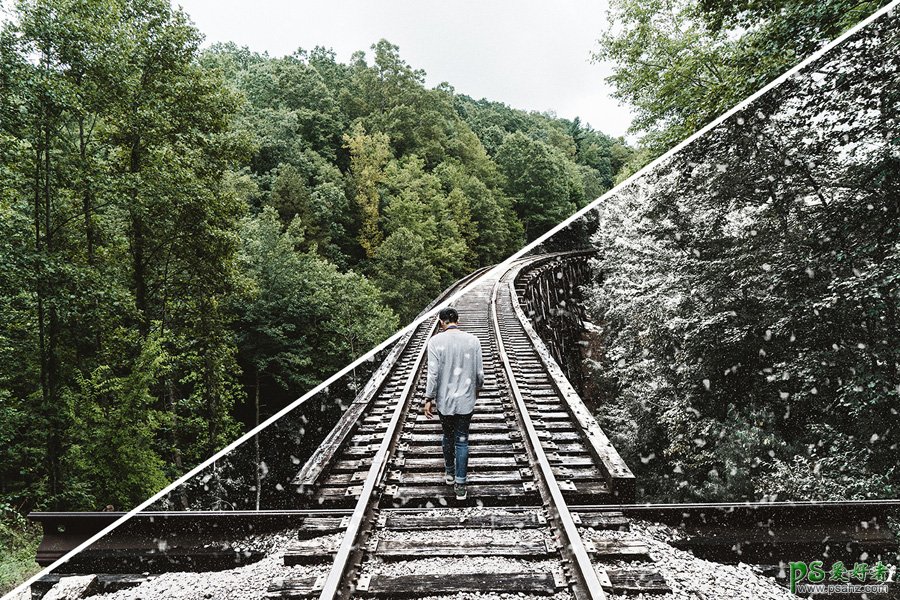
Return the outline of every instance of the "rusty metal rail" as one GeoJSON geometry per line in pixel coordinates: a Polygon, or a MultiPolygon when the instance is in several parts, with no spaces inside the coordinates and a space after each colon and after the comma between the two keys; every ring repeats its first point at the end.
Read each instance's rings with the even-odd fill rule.
{"type": "MultiPolygon", "coordinates": [[[[527,435],[529,452],[540,473],[538,479],[544,502],[548,508],[557,527],[562,545],[561,549],[572,567],[576,580],[576,597],[594,600],[605,600],[606,596],[565,500],[540,438],[532,420],[522,392],[517,382],[512,360],[506,350],[498,314],[498,294],[503,286],[509,295],[506,302],[518,308],[514,284],[515,277],[522,265],[520,264],[512,271],[512,275],[498,281],[493,287],[491,299],[491,318],[498,347],[498,353],[507,377],[508,384],[516,406],[520,422],[527,435]]],[[[520,309],[516,314],[522,324],[525,320],[520,309]]]]}

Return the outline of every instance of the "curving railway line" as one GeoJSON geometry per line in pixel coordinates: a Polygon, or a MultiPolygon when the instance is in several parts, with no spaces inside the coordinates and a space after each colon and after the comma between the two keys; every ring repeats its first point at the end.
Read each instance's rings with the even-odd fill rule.
{"type": "MultiPolygon", "coordinates": [[[[361,399],[357,417],[352,411],[298,476],[296,483],[309,489],[307,497],[311,506],[353,507],[340,546],[331,549],[303,543],[287,552],[285,561],[307,561],[333,550],[334,560],[327,576],[278,582],[269,589],[269,597],[349,598],[355,594],[378,596],[413,595],[422,591],[548,593],[569,589],[576,598],[604,598],[603,586],[612,587],[612,580],[650,591],[667,591],[661,577],[646,569],[623,573],[593,568],[607,558],[646,558],[646,547],[618,539],[585,543],[577,530],[582,517],[568,508],[572,504],[629,501],[633,494],[633,476],[529,327],[518,301],[515,280],[522,267],[559,259],[555,256],[517,261],[507,271],[486,273],[455,305],[463,328],[479,337],[483,350],[486,376],[470,431],[470,499],[458,503],[443,479],[439,422],[420,413],[424,389],[425,343],[435,330],[436,320],[428,320],[415,331],[398,354],[377,393],[361,399]],[[381,565],[392,560],[416,560],[425,557],[460,561],[460,571],[451,577],[421,573],[386,575],[381,565]],[[466,570],[464,559],[475,556],[501,557],[521,562],[540,561],[544,569],[505,572],[466,570]]],[[[626,525],[625,519],[604,517],[615,530],[626,525]]]]}
{"type": "MultiPolygon", "coordinates": [[[[399,341],[294,481],[298,491],[296,510],[237,513],[157,513],[133,519],[133,528],[106,545],[80,553],[63,571],[95,574],[81,596],[138,585],[156,572],[229,568],[261,557],[209,542],[230,533],[289,530],[296,539],[284,550],[283,565],[321,565],[316,574],[273,578],[262,595],[268,598],[412,597],[504,593],[594,600],[620,593],[664,594],[671,589],[654,564],[646,544],[628,533],[634,498],[634,478],[535,331],[527,311],[526,281],[543,272],[547,295],[561,265],[586,259],[582,253],[562,253],[519,259],[504,269],[480,270],[448,289],[442,299],[470,283],[469,291],[454,302],[463,328],[481,339],[486,377],[470,428],[469,497],[460,503],[443,479],[440,423],[422,415],[427,339],[436,332],[437,319],[428,319],[399,341]],[[178,542],[161,550],[159,530],[190,522],[178,542]],[[452,565],[452,572],[438,573],[435,565],[452,565]]],[[[42,560],[50,562],[78,541],[79,528],[69,523],[65,533],[56,528],[65,515],[34,515],[46,524],[42,560]]],[[[34,599],[53,589],[61,577],[57,573],[32,590],[34,599]]],[[[889,550],[888,538],[875,536],[871,552],[889,550]]]]}

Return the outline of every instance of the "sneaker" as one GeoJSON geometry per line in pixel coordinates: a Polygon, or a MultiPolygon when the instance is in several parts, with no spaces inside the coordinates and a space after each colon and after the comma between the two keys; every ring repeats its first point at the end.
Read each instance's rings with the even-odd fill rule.
{"type": "Polygon", "coordinates": [[[455,481],[455,475],[453,474],[445,474],[445,480],[446,484],[451,485],[453,485],[455,481]]]}
{"type": "Polygon", "coordinates": [[[465,484],[456,484],[454,488],[455,490],[455,496],[457,500],[465,500],[467,497],[467,489],[465,484]]]}

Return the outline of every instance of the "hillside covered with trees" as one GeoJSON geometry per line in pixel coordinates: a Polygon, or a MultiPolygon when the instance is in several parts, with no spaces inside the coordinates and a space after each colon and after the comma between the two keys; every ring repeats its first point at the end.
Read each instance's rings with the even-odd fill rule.
{"type": "Polygon", "coordinates": [[[344,63],[322,47],[276,58],[224,43],[202,50],[202,37],[185,15],[162,0],[22,0],[0,32],[0,390],[0,506],[3,510],[128,508],[228,442],[258,417],[273,412],[395,331],[451,282],[477,267],[498,261],[607,189],[630,154],[624,144],[580,123],[458,95],[447,83],[428,90],[423,73],[402,61],[398,48],[383,40],[344,63]]]}

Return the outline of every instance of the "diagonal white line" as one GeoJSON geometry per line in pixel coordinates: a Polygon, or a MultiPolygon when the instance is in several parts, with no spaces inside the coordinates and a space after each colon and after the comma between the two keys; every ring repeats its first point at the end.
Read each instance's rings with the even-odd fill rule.
{"type": "MultiPolygon", "coordinates": [[[[189,471],[69,552],[0,599],[11,600],[40,578],[59,566],[132,517],[199,473],[214,462],[220,459],[270,425],[317,394],[364,362],[372,359],[375,354],[383,350],[427,319],[434,317],[442,306],[437,306],[420,315],[411,323],[330,377],[308,392],[189,471]]],[[[699,130],[607,192],[516,252],[482,276],[497,276],[513,261],[529,252],[561,230],[594,209],[603,201],[612,196],[621,188],[649,172],[688,145],[725,121],[731,116],[745,108],[762,95],[775,88],[882,16],[892,11],[900,4],[900,0],[894,0],[845,32],[699,130]]],[[[470,290],[481,278],[480,276],[446,299],[443,304],[451,303],[470,290]]]]}

